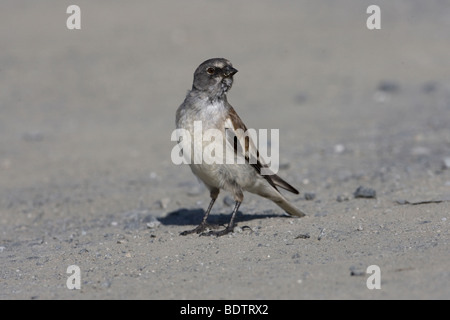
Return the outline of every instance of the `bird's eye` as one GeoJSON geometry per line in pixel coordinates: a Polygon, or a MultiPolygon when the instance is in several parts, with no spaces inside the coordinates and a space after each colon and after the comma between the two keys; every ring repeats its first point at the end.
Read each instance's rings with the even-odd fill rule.
{"type": "Polygon", "coordinates": [[[210,67],[206,69],[207,73],[211,75],[215,73],[215,68],[211,67],[210,67]]]}

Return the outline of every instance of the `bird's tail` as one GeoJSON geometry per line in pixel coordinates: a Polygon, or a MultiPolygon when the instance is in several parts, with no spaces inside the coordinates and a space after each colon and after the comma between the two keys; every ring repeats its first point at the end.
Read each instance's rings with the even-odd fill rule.
{"type": "Polygon", "coordinates": [[[305,215],[302,211],[294,206],[283,197],[282,197],[279,199],[273,200],[277,205],[283,209],[289,214],[293,216],[302,217],[306,216],[305,215]]]}
{"type": "Polygon", "coordinates": [[[280,207],[286,211],[289,215],[300,217],[304,217],[305,215],[303,212],[291,204],[277,189],[273,187],[268,184],[264,183],[265,184],[259,184],[254,187],[256,188],[248,189],[249,191],[271,200],[280,207]]]}

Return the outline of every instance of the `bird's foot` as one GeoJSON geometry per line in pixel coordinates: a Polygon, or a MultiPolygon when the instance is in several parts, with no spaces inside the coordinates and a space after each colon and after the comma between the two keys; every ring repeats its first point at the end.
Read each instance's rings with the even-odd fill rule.
{"type": "Polygon", "coordinates": [[[214,236],[219,237],[233,232],[234,230],[234,226],[229,226],[222,230],[216,231],[214,231],[204,232],[199,235],[201,236],[214,236]]]}
{"type": "Polygon", "coordinates": [[[199,234],[203,234],[205,230],[210,229],[215,229],[219,227],[217,226],[211,225],[207,223],[201,223],[200,225],[195,228],[191,230],[187,230],[180,233],[181,236],[184,236],[195,233],[199,234]]]}

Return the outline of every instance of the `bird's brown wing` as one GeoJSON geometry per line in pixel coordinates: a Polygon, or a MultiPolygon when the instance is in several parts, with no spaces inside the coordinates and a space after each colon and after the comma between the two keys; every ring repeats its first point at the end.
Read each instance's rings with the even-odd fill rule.
{"type": "Polygon", "coordinates": [[[270,171],[268,166],[261,157],[257,148],[248,132],[247,128],[243,122],[232,107],[229,104],[229,117],[225,122],[226,141],[230,143],[234,150],[234,155],[237,157],[244,157],[246,163],[250,164],[261,176],[267,180],[270,185],[278,191],[277,186],[282,188],[295,194],[299,194],[299,191],[274,173],[270,174],[262,174],[260,169],[265,168],[265,170],[270,171]]]}

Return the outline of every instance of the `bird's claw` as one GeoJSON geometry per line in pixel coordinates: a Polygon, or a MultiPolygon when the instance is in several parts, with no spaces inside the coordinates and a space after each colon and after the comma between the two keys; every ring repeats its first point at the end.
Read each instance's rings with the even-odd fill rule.
{"type": "Polygon", "coordinates": [[[207,223],[203,223],[191,230],[187,230],[180,233],[181,236],[184,236],[195,233],[202,235],[202,234],[206,232],[203,231],[210,229],[215,229],[219,227],[217,226],[211,225],[207,223]]]}

